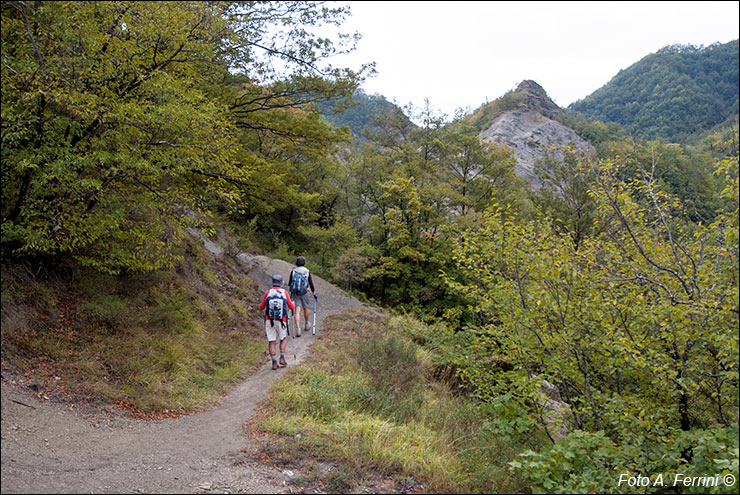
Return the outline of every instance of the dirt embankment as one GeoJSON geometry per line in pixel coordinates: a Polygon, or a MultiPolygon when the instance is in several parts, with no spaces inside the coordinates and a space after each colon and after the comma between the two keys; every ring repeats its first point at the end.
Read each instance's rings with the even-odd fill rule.
{"type": "MultiPolygon", "coordinates": [[[[288,368],[272,371],[267,362],[225,397],[219,406],[206,412],[158,421],[137,421],[114,415],[101,409],[84,411],[31,393],[22,378],[10,375],[3,369],[2,392],[2,493],[289,493],[291,488],[286,482],[293,473],[277,471],[261,464],[250,456],[257,446],[244,432],[243,426],[255,414],[257,406],[287,369],[303,362],[315,337],[309,333],[288,343],[288,368]],[[296,358],[292,358],[294,342],[296,358]]],[[[324,317],[347,308],[360,307],[361,303],[318,277],[314,276],[318,299],[317,327],[320,334],[324,317]]],[[[242,253],[236,257],[245,274],[257,281],[261,288],[267,289],[272,274],[279,273],[287,280],[292,265],[281,261],[242,253]]],[[[215,255],[222,255],[215,245],[208,249],[215,255]]]]}

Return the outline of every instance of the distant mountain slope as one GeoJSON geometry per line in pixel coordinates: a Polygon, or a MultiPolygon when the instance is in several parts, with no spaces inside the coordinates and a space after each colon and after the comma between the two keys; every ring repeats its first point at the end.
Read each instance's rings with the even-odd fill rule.
{"type": "Polygon", "coordinates": [[[590,119],[618,123],[635,136],[652,139],[661,138],[669,141],[682,142],[690,135],[708,130],[728,120],[736,121],[738,115],[739,69],[739,42],[737,40],[724,44],[716,44],[706,47],[676,45],[668,46],[642,59],[628,68],[621,71],[604,86],[582,100],[573,103],[567,108],[590,119]]]}
{"type": "Polygon", "coordinates": [[[542,186],[535,172],[535,166],[549,157],[558,160],[562,159],[562,146],[573,145],[579,154],[592,155],[595,151],[593,146],[579,136],[571,129],[556,120],[563,112],[547,95],[544,89],[532,80],[526,80],[521,82],[515,91],[508,93],[496,100],[479,108],[468,118],[475,127],[480,130],[479,137],[483,140],[510,147],[517,161],[515,171],[519,177],[527,180],[534,190],[542,186]]]}
{"type": "Polygon", "coordinates": [[[383,96],[378,94],[370,95],[359,89],[353,94],[353,101],[357,104],[343,111],[336,111],[345,101],[340,102],[336,106],[323,105],[318,108],[326,120],[336,127],[348,126],[350,130],[355,138],[361,137],[365,128],[374,126],[374,119],[378,116],[392,111],[396,109],[396,105],[390,102],[383,96]]]}

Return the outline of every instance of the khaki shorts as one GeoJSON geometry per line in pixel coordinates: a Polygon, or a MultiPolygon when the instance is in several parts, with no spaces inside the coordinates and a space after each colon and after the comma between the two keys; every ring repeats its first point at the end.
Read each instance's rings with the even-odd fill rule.
{"type": "Polygon", "coordinates": [[[281,321],[275,321],[273,326],[268,318],[265,322],[265,331],[267,338],[268,342],[272,342],[278,340],[283,340],[287,338],[287,326],[285,322],[281,321]]]}

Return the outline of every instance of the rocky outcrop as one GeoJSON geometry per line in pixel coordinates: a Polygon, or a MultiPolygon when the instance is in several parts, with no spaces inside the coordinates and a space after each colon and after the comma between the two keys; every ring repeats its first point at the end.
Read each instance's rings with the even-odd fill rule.
{"type": "Polygon", "coordinates": [[[540,422],[547,430],[551,438],[555,440],[567,436],[570,430],[568,419],[572,412],[569,404],[562,400],[558,388],[546,380],[543,380],[538,394],[536,399],[540,407],[540,422]]]}
{"type": "Polygon", "coordinates": [[[499,115],[486,125],[479,135],[482,140],[510,147],[513,151],[517,162],[515,170],[518,176],[528,181],[535,190],[541,188],[542,184],[535,173],[535,165],[539,162],[543,162],[548,156],[561,161],[563,157],[562,147],[572,145],[580,155],[591,156],[596,152],[593,147],[572,130],[553,119],[564,111],[549,98],[543,88],[533,81],[526,80],[519,84],[515,91],[525,95],[517,109],[510,110],[499,115]]]}

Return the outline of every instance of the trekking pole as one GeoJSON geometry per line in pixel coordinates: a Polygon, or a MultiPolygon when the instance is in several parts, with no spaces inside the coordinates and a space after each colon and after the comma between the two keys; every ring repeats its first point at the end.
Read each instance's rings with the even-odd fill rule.
{"type": "Polygon", "coordinates": [[[313,316],[312,335],[315,335],[316,331],[316,317],[317,301],[317,297],[314,293],[314,301],[313,316]]]}
{"type": "MultiPolygon", "coordinates": [[[[293,349],[294,359],[295,360],[297,360],[296,347],[294,334],[295,330],[289,333],[291,333],[291,340],[293,349]]],[[[294,320],[294,310],[291,310],[291,313],[289,317],[290,320],[288,328],[290,328],[290,324],[294,324],[293,318],[294,320]]]]}

